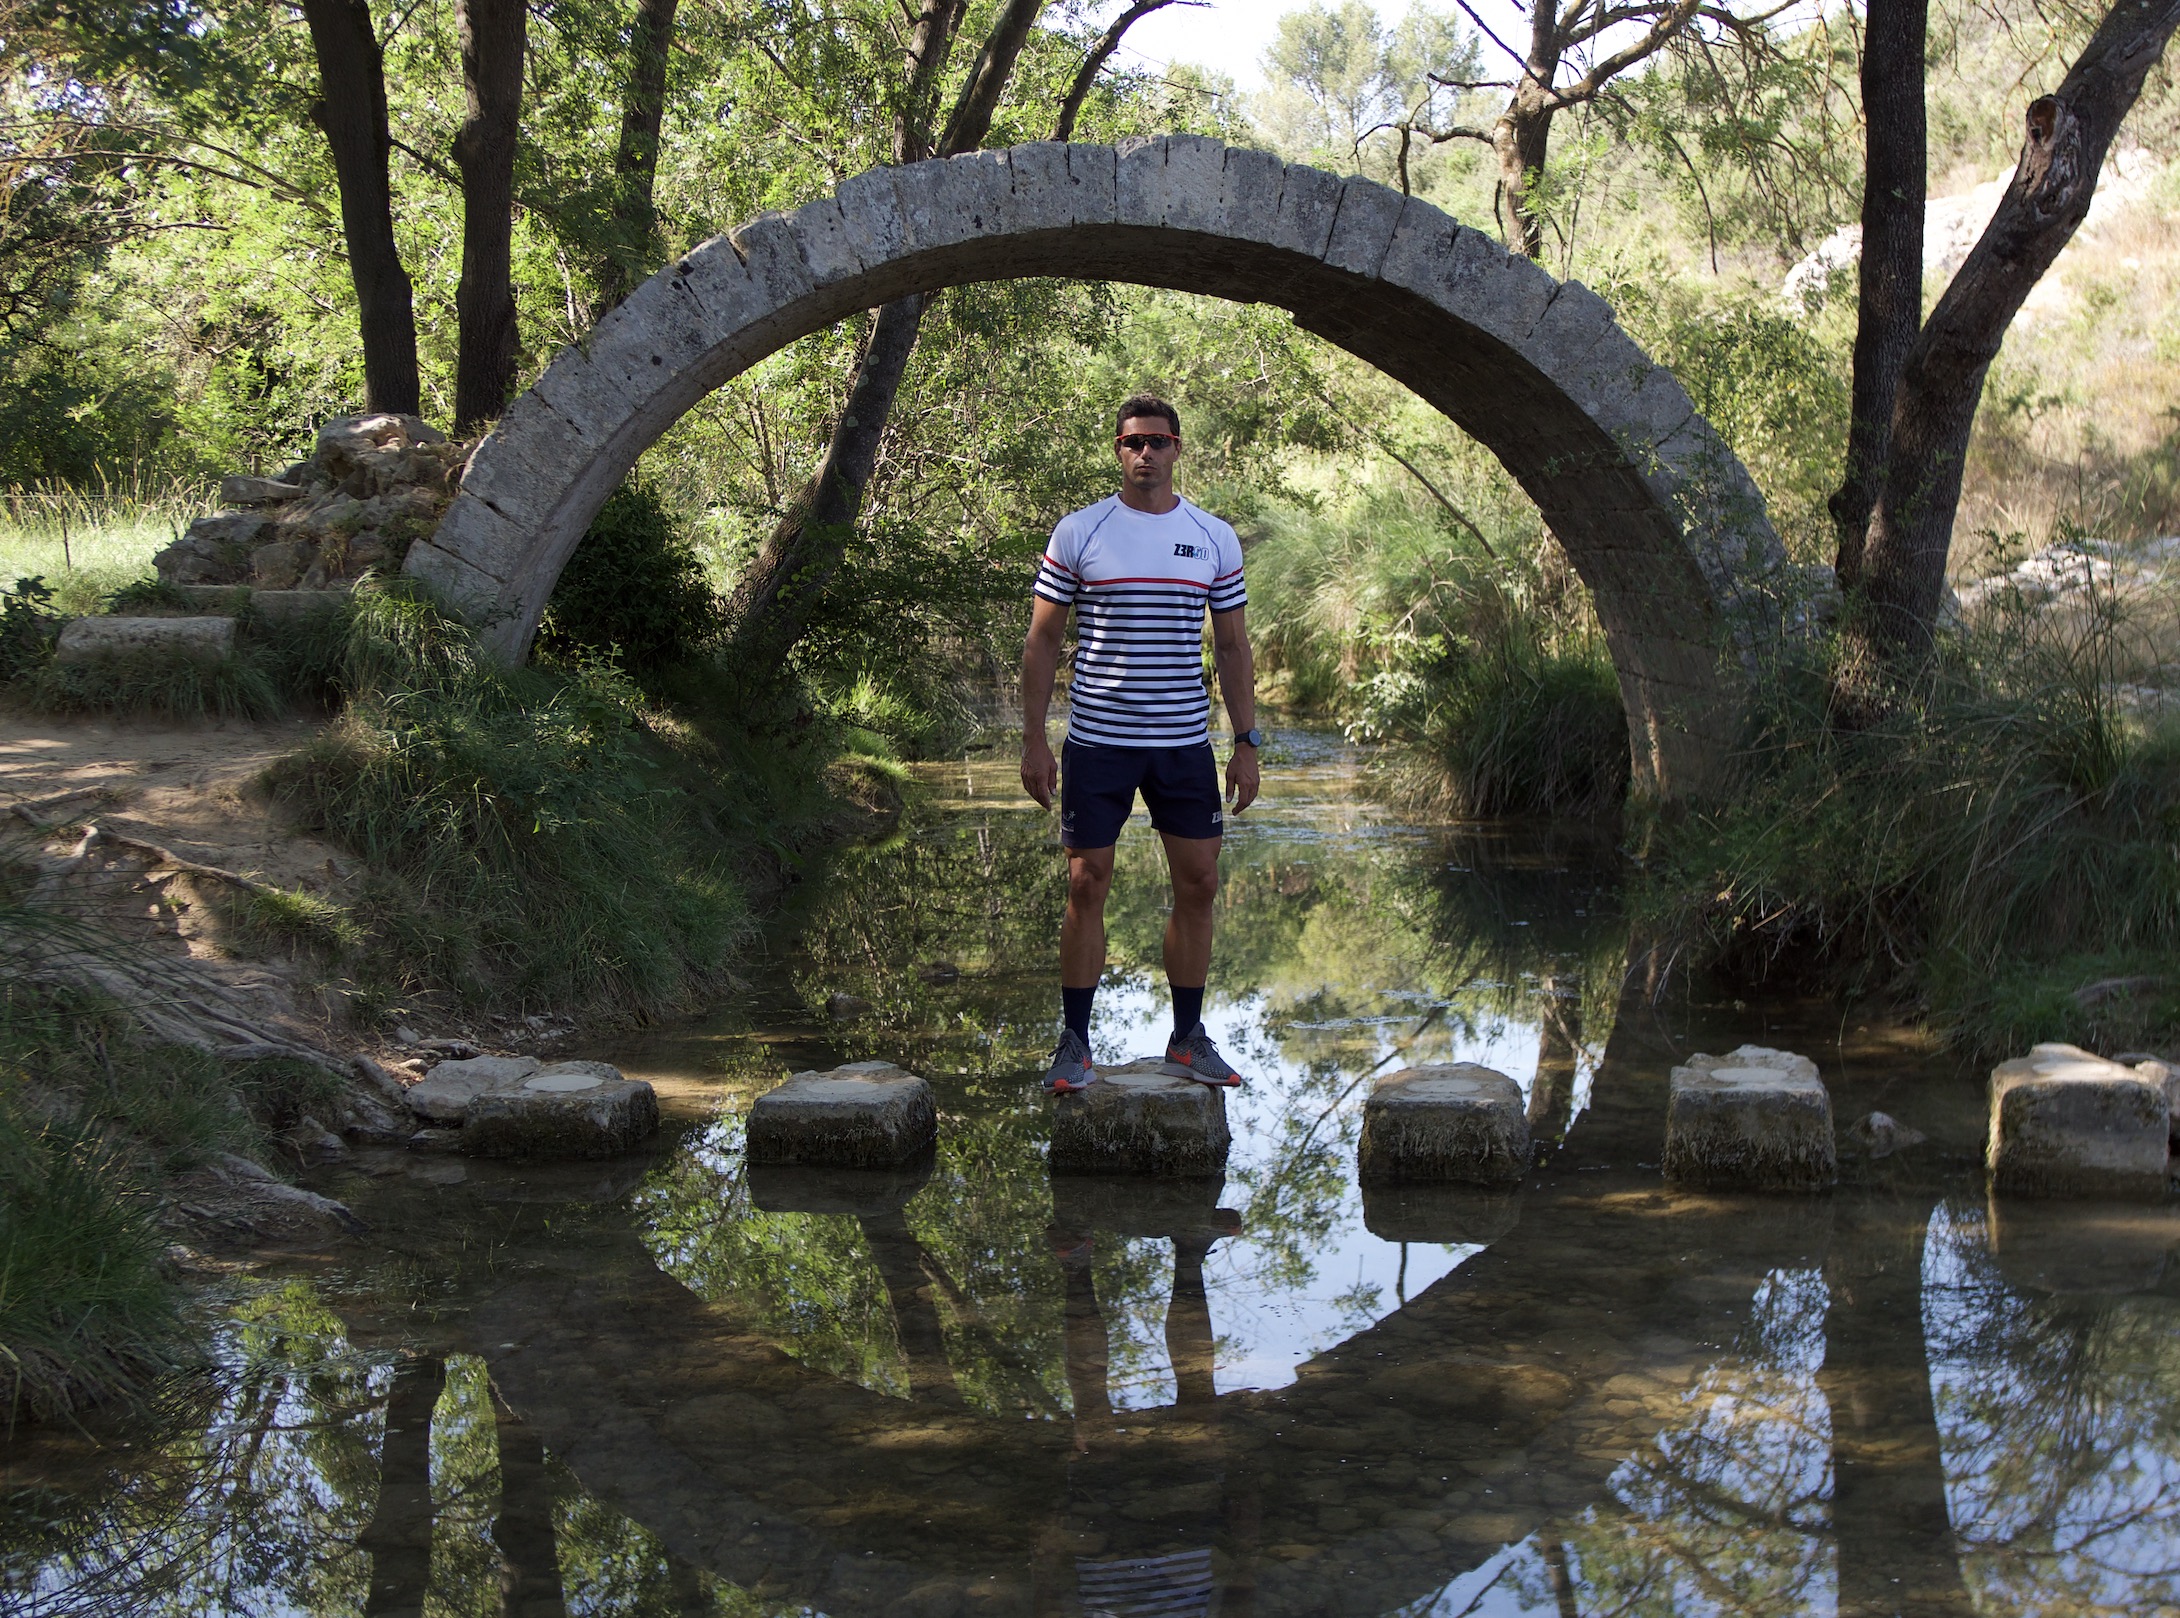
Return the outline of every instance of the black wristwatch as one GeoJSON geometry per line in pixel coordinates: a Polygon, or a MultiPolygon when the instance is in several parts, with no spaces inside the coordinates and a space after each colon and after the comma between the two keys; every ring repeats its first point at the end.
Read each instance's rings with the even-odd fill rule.
{"type": "Polygon", "coordinates": [[[1255,749],[1261,750],[1264,738],[1263,733],[1259,728],[1253,727],[1245,732],[1238,734],[1235,738],[1237,745],[1245,743],[1255,749]]]}

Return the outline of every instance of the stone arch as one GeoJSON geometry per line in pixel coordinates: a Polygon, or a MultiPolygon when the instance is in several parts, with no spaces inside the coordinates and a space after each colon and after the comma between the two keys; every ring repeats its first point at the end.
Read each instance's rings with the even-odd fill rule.
{"type": "Polygon", "coordinates": [[[646,448],[705,394],[797,338],[906,293],[975,281],[1052,276],[1123,281],[1286,307],[1302,325],[1399,379],[1493,451],[1537,504],[1591,593],[1619,674],[1638,793],[1670,801],[1711,784],[1744,718],[1747,651],[1770,624],[1784,557],[1754,485],[1675,380],[1620,330],[1607,304],[1413,197],[1198,137],[1171,136],[1106,146],[1043,143],[871,171],[791,214],[765,214],[670,263],[551,365],[473,454],[460,492],[434,535],[411,548],[405,569],[484,624],[488,645],[511,660],[524,655],[555,581],[599,507],[646,448]]]}

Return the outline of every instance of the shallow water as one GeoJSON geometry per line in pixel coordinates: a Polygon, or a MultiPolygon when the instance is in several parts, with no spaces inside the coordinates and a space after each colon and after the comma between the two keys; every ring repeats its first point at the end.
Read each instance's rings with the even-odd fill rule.
{"type": "MultiPolygon", "coordinates": [[[[2169,1209],[1994,1205],[1982,1194],[1978,1085],[1903,1033],[1814,1004],[1657,1001],[1619,915],[1620,856],[1595,838],[1412,827],[1360,796],[1355,758],[1308,736],[1287,741],[1266,800],[1229,835],[1208,1023],[1253,1080],[1229,1105],[1236,1143],[1223,1186],[1052,1179],[1034,1077],[1050,1044],[1060,867],[1049,820],[1024,807],[1003,758],[932,769],[932,797],[897,842],[812,871],[777,958],[728,1011],[598,1052],[659,1083],[670,1121],[657,1153],[605,1165],[539,1170],[387,1152],[319,1177],[375,1234],[240,1273],[211,1310],[221,1365],[152,1420],[94,1435],[47,1433],[0,1451],[0,1612],[575,1614],[1318,1613],[2180,1613],[2180,1237],[2169,1209]],[[1667,1071],[1675,1057],[1753,1040],[1818,1058],[1843,1123],[1880,1107],[1931,1138],[1882,1161],[1849,1154],[1832,1196],[1740,1199],[1669,1194],[1656,1173],[1667,1071]],[[1541,1144],[1538,1170],[1515,1194],[1360,1195],[1351,1171],[1370,1076],[1432,1060],[1483,1060],[1522,1084],[1541,1144]],[[747,1100],[787,1071],[874,1055],[930,1076],[943,1114],[936,1161],[900,1176],[749,1175],[738,1147],[747,1100]],[[868,999],[872,1015],[836,1022],[832,994],[868,999]]],[[[1163,1035],[1161,863],[1140,822],[1125,837],[1094,1040],[1106,1060],[1153,1052],[1163,1035]]]]}

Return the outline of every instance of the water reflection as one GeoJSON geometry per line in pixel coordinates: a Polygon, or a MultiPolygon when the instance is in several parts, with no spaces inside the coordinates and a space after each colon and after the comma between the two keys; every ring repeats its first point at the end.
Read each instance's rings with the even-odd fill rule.
{"type": "MultiPolygon", "coordinates": [[[[476,1163],[461,1184],[419,1190],[398,1153],[328,1183],[366,1213],[386,1251],[241,1285],[221,1320],[219,1372],[103,1446],[56,1433],[2,1452],[0,1613],[861,1614],[2091,1614],[2180,1610],[2180,1296],[2165,1213],[1988,1209],[1973,1166],[1977,1095],[1880,1040],[1837,1048],[1786,1008],[1654,1007],[1628,960],[1599,851],[1577,844],[1412,831],[1355,802],[1327,754],[1233,839],[1213,1030],[1259,1077],[1231,1103],[1236,1146],[1225,1180],[1167,1185],[1050,1176],[1034,1076],[1049,1038],[1057,856],[1038,817],[986,806],[1000,771],[967,769],[962,801],[812,881],[798,948],[731,1013],[617,1054],[704,1099],[652,1161],[558,1171],[476,1163]],[[1912,1110],[1932,1149],[1850,1169],[1831,1198],[1733,1199],[1669,1194],[1654,1172],[1667,1070],[1676,1052],[1756,1037],[1824,1053],[1841,1113],[1912,1110]],[[1551,1154],[1515,1193],[1353,1186],[1358,1106],[1374,1071],[1423,1060],[1482,1059],[1515,1075],[1551,1154]],[[932,1076],[945,1123],[933,1158],[884,1175],[744,1170],[738,1133],[747,1098],[791,1068],[878,1054],[932,1076]],[[834,993],[872,1000],[870,1020],[835,1023],[834,993]]],[[[1157,854],[1147,839],[1125,847],[1098,1038],[1118,1057],[1159,1038],[1157,854]]]]}

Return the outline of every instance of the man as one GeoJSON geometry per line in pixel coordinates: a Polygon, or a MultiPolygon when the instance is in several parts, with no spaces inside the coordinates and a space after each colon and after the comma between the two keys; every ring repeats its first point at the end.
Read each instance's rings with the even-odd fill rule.
{"type": "Polygon", "coordinates": [[[1088,1035],[1093,997],[1106,961],[1104,910],[1113,875],[1115,842],[1140,790],[1165,847],[1173,895],[1163,948],[1175,1019],[1166,1054],[1168,1071],[1222,1087],[1242,1082],[1205,1033],[1200,1017],[1209,965],[1223,817],[1201,668],[1201,634],[1205,610],[1211,613],[1217,676],[1237,741],[1227,768],[1227,795],[1238,814],[1258,795],[1260,734],[1254,727],[1253,660],[1246,633],[1242,558],[1234,529],[1175,494],[1172,475],[1182,449],[1178,413],[1161,398],[1138,394],[1117,410],[1115,446],[1123,482],[1118,494],[1059,521],[1038,571],[1022,676],[1024,716],[1023,785],[1047,809],[1058,785],[1070,887],[1060,940],[1065,1030],[1043,1085],[1052,1094],[1080,1090],[1097,1081],[1088,1035]],[[1069,607],[1077,612],[1078,640],[1064,760],[1055,760],[1046,737],[1046,721],[1069,607]]]}

